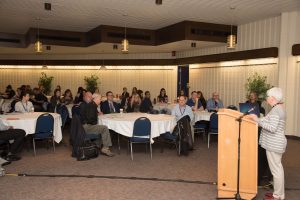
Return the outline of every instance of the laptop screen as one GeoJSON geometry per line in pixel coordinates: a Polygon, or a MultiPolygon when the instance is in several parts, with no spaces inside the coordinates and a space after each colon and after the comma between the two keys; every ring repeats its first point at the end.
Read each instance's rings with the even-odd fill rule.
{"type": "Polygon", "coordinates": [[[260,113],[259,106],[256,102],[256,104],[248,103],[239,103],[239,108],[240,112],[245,113],[247,113],[250,109],[254,108],[254,110],[253,110],[248,114],[254,114],[258,116],[259,117],[260,117],[260,113]]]}

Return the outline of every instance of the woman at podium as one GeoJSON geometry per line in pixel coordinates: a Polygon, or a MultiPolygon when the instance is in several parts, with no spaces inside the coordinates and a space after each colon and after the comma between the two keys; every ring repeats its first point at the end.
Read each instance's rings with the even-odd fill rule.
{"type": "Polygon", "coordinates": [[[251,114],[251,118],[257,122],[260,127],[262,127],[261,136],[260,134],[259,143],[262,148],[266,149],[267,158],[270,169],[273,176],[274,184],[274,189],[273,194],[266,194],[264,200],[281,200],[285,199],[284,182],[284,172],[281,160],[286,148],[287,142],[285,135],[285,127],[286,115],[285,110],[283,106],[282,99],[283,95],[281,89],[277,87],[273,87],[267,91],[267,103],[272,106],[271,110],[264,118],[259,118],[255,115],[251,114]]]}

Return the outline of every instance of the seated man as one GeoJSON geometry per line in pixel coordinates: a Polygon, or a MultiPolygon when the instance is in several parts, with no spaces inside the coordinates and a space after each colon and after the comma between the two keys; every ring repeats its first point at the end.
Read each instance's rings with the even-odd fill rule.
{"type": "Polygon", "coordinates": [[[186,97],[184,96],[179,96],[178,100],[178,104],[172,109],[172,116],[173,114],[176,118],[176,121],[178,121],[183,117],[187,115],[190,117],[191,121],[193,121],[194,117],[193,111],[192,110],[190,106],[186,105],[186,97]]]}
{"type": "Polygon", "coordinates": [[[32,96],[31,100],[33,103],[35,111],[40,112],[42,112],[47,111],[48,101],[47,97],[43,94],[39,88],[34,88],[33,91],[34,95],[32,96]]]}
{"type": "Polygon", "coordinates": [[[147,113],[151,113],[153,111],[153,107],[150,97],[150,92],[148,91],[145,92],[145,97],[142,101],[140,109],[140,112],[147,113]]]}
{"type": "Polygon", "coordinates": [[[198,99],[198,95],[196,91],[193,91],[191,94],[191,98],[188,100],[186,104],[191,107],[193,111],[202,110],[203,110],[203,107],[200,100],[198,99]]]}
{"type": "Polygon", "coordinates": [[[118,113],[120,112],[120,108],[119,104],[113,101],[113,93],[110,91],[109,90],[106,94],[107,98],[107,100],[101,103],[101,110],[103,113],[104,114],[114,113],[118,113]]]}
{"type": "Polygon", "coordinates": [[[217,111],[221,108],[224,108],[223,102],[219,99],[219,94],[216,92],[215,91],[212,95],[212,98],[207,101],[207,109],[208,111],[219,112],[217,111]]]}
{"type": "MultiPolygon", "coordinates": [[[[178,104],[172,109],[172,116],[173,114],[176,118],[176,122],[177,122],[182,118],[185,116],[189,116],[190,120],[191,125],[192,124],[194,120],[194,114],[190,106],[186,105],[186,97],[184,96],[179,96],[178,100],[178,104]]],[[[191,130],[192,139],[194,142],[194,133],[192,128],[189,130],[191,130]]],[[[190,126],[192,127],[192,125],[190,126]]]]}
{"type": "Polygon", "coordinates": [[[11,144],[10,149],[10,150],[4,159],[5,159],[10,162],[11,161],[16,161],[22,159],[16,154],[20,153],[24,139],[24,138],[26,134],[24,130],[20,129],[12,129],[14,128],[10,126],[6,126],[0,118],[0,140],[4,140],[6,141],[11,140],[15,141],[11,144]]]}
{"type": "Polygon", "coordinates": [[[108,156],[114,156],[114,154],[110,151],[109,146],[112,146],[110,134],[108,129],[107,126],[101,125],[98,124],[98,112],[97,108],[99,105],[101,101],[101,95],[96,93],[92,96],[91,92],[86,92],[84,96],[84,100],[80,105],[80,116],[83,127],[87,134],[88,133],[101,134],[101,135],[103,146],[101,150],[101,153],[108,156]]]}

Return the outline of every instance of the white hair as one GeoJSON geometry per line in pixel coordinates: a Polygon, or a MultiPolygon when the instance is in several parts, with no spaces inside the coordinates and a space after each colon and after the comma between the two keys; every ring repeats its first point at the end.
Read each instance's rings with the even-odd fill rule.
{"type": "Polygon", "coordinates": [[[274,87],[270,89],[267,91],[267,96],[270,97],[274,97],[278,102],[282,101],[283,96],[282,89],[278,87],[274,87]]]}
{"type": "Polygon", "coordinates": [[[101,100],[101,94],[97,93],[94,93],[92,96],[93,99],[100,98],[101,100]]]}

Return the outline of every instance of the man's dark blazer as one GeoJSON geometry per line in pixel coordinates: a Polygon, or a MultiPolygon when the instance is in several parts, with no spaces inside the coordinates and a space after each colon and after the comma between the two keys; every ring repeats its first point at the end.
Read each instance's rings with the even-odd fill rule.
{"type": "MultiPolygon", "coordinates": [[[[107,99],[106,101],[102,102],[101,101],[100,109],[101,107],[101,112],[103,112],[103,114],[107,114],[111,113],[110,110],[109,104],[107,99]]],[[[115,110],[115,112],[119,113],[120,111],[120,105],[118,103],[114,102],[113,103],[115,110]]]]}

